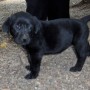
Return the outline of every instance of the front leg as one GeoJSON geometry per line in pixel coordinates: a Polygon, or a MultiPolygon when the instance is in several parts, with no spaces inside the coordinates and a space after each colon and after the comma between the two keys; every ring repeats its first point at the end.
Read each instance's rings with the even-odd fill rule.
{"type": "Polygon", "coordinates": [[[28,79],[34,79],[38,76],[40,69],[41,61],[42,57],[42,53],[40,52],[37,52],[29,54],[29,56],[28,60],[30,64],[30,72],[31,70],[30,74],[26,75],[25,78],[28,79]]]}

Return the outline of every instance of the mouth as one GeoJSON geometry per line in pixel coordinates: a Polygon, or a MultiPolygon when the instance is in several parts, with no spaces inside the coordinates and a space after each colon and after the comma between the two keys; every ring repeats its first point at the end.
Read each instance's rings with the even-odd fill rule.
{"type": "Polygon", "coordinates": [[[17,44],[22,45],[27,45],[31,42],[29,40],[25,42],[14,40],[17,44]]]}
{"type": "Polygon", "coordinates": [[[20,43],[16,42],[17,44],[22,45],[28,45],[30,43],[23,43],[25,42],[20,43]]]}

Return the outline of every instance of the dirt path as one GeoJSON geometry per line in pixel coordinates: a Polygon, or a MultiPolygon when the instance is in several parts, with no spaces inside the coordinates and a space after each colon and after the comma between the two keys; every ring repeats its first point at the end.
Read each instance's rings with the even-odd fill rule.
{"type": "MultiPolygon", "coordinates": [[[[57,55],[44,56],[43,59],[41,67],[41,71],[39,77],[35,80],[26,80],[25,81],[24,76],[29,73],[28,72],[25,68],[26,65],[28,65],[28,62],[27,57],[24,50],[19,46],[17,45],[12,41],[8,41],[8,45],[7,48],[0,48],[0,90],[90,90],[90,58],[87,58],[87,60],[82,71],[79,73],[73,73],[69,72],[70,67],[74,65],[76,61],[76,58],[74,53],[71,47],[65,51],[61,54],[57,55]]],[[[25,11],[26,6],[25,5],[25,1],[23,0],[2,0],[4,1],[0,1],[0,26],[5,21],[7,17],[14,13],[18,11],[25,11]]],[[[82,17],[90,14],[90,4],[86,5],[84,5],[80,7],[76,8],[71,8],[70,10],[71,18],[80,18],[82,17]]],[[[79,2],[81,0],[72,0],[70,5],[74,4],[79,2]]],[[[1,32],[0,34],[0,39],[2,35],[3,36],[4,36],[1,32]]],[[[90,28],[90,23],[89,26],[90,28]]],[[[90,41],[90,38],[89,39],[90,41]]]]}

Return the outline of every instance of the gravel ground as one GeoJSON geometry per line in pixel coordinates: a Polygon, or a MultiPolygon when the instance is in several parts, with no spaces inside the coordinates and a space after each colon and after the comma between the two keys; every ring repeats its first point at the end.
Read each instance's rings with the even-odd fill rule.
{"type": "MultiPolygon", "coordinates": [[[[24,77],[25,75],[29,73],[25,68],[26,64],[27,66],[28,64],[27,56],[24,50],[19,46],[15,44],[12,40],[8,40],[7,43],[7,47],[5,48],[0,48],[0,90],[90,90],[90,58],[87,58],[86,62],[82,71],[78,73],[72,73],[69,71],[70,67],[74,65],[76,62],[76,58],[74,53],[71,47],[62,53],[57,55],[54,55],[44,56],[42,62],[40,74],[38,78],[33,80],[26,80],[24,77]]],[[[0,3],[0,26],[5,20],[5,19],[13,13],[17,12],[18,11],[25,11],[26,6],[25,5],[25,1],[23,0],[1,0],[0,3]]],[[[85,5],[78,7],[74,8],[70,8],[70,12],[71,18],[80,18],[82,17],[90,14],[90,4],[85,5]]],[[[79,0],[71,0],[70,6],[74,4],[76,4],[81,1],[79,0]]],[[[4,35],[1,31],[0,33],[0,41],[1,39],[5,39],[4,35]],[[2,36],[4,37],[1,38],[1,35],[2,36]]],[[[88,24],[89,26],[90,28],[90,24],[88,24]]],[[[89,41],[90,43],[90,39],[89,37],[89,41]]]]}

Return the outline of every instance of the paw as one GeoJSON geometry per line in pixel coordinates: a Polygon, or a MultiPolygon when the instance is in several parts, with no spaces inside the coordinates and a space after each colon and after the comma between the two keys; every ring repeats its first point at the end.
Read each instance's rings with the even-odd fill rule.
{"type": "Polygon", "coordinates": [[[70,70],[72,72],[77,72],[81,71],[81,68],[77,67],[71,67],[70,70]]]}
{"type": "Polygon", "coordinates": [[[30,66],[29,65],[25,67],[26,69],[30,71],[30,66]]]}
{"type": "Polygon", "coordinates": [[[35,74],[32,73],[28,74],[25,76],[25,79],[36,79],[38,75],[39,74],[35,74]]]}

